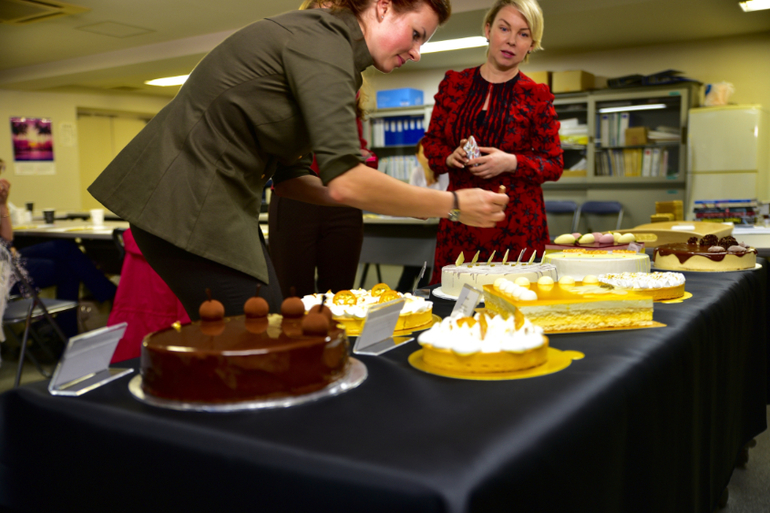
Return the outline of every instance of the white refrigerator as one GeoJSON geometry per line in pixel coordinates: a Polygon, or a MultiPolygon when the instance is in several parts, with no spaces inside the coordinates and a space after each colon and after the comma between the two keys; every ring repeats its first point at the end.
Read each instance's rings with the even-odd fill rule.
{"type": "Polygon", "coordinates": [[[687,202],[685,213],[686,219],[693,220],[693,205],[696,200],[739,199],[757,199],[763,202],[770,202],[770,137],[767,124],[767,112],[759,105],[728,105],[724,106],[696,108],[689,110],[688,133],[687,202]]]}

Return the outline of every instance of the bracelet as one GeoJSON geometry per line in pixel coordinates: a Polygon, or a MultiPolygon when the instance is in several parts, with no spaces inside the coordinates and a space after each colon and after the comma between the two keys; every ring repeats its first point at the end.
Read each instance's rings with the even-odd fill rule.
{"type": "Polygon", "coordinates": [[[448,214],[448,218],[450,221],[457,222],[459,219],[460,214],[458,196],[455,191],[449,191],[452,193],[454,202],[453,207],[448,214]]]}

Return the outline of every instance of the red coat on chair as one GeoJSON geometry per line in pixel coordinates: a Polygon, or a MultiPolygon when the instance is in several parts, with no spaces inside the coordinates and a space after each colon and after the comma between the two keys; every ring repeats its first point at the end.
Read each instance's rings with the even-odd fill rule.
{"type": "Polygon", "coordinates": [[[160,277],[148,264],[134,240],[130,230],[126,230],[123,235],[126,252],[119,284],[107,325],[111,326],[124,322],[128,323],[124,336],[118,344],[112,358],[111,363],[139,357],[141,349],[141,342],[146,334],[171,326],[174,322],[189,323],[190,319],[179,300],[160,277]]]}

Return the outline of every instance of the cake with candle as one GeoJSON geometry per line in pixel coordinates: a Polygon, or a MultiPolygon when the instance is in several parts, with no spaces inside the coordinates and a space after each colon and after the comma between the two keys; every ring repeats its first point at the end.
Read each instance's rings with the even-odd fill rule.
{"type": "Polygon", "coordinates": [[[446,371],[484,375],[524,370],[542,365],[547,362],[548,348],[548,338],[543,335],[543,330],[533,324],[520,314],[505,317],[481,311],[470,317],[449,316],[421,334],[417,340],[422,347],[422,358],[424,363],[432,367],[446,371]]]}
{"type": "Polygon", "coordinates": [[[611,285],[599,282],[596,276],[587,276],[581,281],[577,281],[566,275],[556,283],[549,278],[541,278],[538,282],[530,283],[520,278],[516,283],[501,279],[494,284],[484,286],[484,295],[486,308],[503,316],[508,316],[520,313],[533,324],[542,328],[547,333],[566,331],[597,330],[615,328],[651,327],[653,318],[653,302],[652,297],[634,291],[617,288],[611,285]]]}
{"type": "Polygon", "coordinates": [[[692,237],[685,243],[674,243],[666,244],[656,247],[654,251],[654,265],[658,269],[681,271],[721,272],[752,269],[756,267],[757,250],[743,243],[739,243],[734,237],[730,236],[719,238],[715,235],[711,234],[702,238],[692,237]]]}
{"type": "Polygon", "coordinates": [[[399,331],[420,329],[429,327],[433,321],[432,302],[409,293],[401,293],[391,289],[387,284],[381,283],[374,286],[371,290],[363,289],[346,290],[335,292],[318,293],[304,296],[302,302],[306,311],[310,311],[314,307],[322,303],[330,309],[334,321],[344,327],[350,336],[356,336],[360,334],[363,328],[364,321],[370,308],[377,305],[403,298],[404,302],[395,330],[399,331]]]}
{"type": "Polygon", "coordinates": [[[617,274],[627,272],[650,272],[650,257],[646,254],[628,250],[603,250],[580,248],[572,248],[560,252],[548,253],[543,257],[543,263],[551,264],[555,266],[559,278],[568,276],[576,280],[582,280],[584,276],[608,273],[617,274]]]}
{"type": "Polygon", "coordinates": [[[331,311],[319,307],[306,315],[302,301],[296,297],[286,299],[279,314],[270,314],[265,299],[255,297],[246,302],[244,315],[225,317],[221,302],[211,299],[203,303],[200,310],[201,320],[184,325],[176,325],[145,336],[141,350],[142,392],[158,398],[186,403],[224,404],[302,395],[323,389],[345,376],[349,363],[349,348],[346,332],[331,321],[331,311]]]}
{"type": "Polygon", "coordinates": [[[531,261],[522,263],[508,261],[507,251],[502,260],[497,262],[492,261],[494,255],[486,262],[477,263],[477,256],[470,262],[464,262],[462,252],[455,264],[442,267],[441,292],[451,297],[457,297],[466,284],[481,291],[484,285],[493,284],[498,278],[504,278],[512,281],[522,276],[532,281],[537,281],[540,277],[547,276],[557,279],[557,270],[554,265],[535,263],[531,261]]]}

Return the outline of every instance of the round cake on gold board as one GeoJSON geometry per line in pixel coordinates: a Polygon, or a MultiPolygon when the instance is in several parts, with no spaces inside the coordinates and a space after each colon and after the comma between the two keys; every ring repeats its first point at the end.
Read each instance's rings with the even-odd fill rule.
{"type": "Polygon", "coordinates": [[[433,324],[432,303],[424,298],[407,293],[402,293],[392,290],[386,283],[379,283],[370,290],[362,289],[344,290],[333,293],[331,291],[303,296],[302,301],[307,312],[317,304],[322,303],[331,309],[334,321],[339,325],[343,326],[349,336],[357,336],[361,334],[364,322],[370,308],[386,302],[403,298],[405,301],[395,329],[396,334],[404,335],[414,331],[428,328],[433,324]]]}
{"type": "Polygon", "coordinates": [[[483,374],[444,370],[429,365],[424,362],[422,349],[416,351],[410,355],[408,361],[414,368],[427,373],[449,378],[469,380],[494,381],[508,380],[529,378],[547,375],[563,370],[570,366],[573,360],[581,360],[585,355],[577,351],[562,351],[548,346],[547,361],[542,365],[519,371],[506,372],[483,374]]]}

